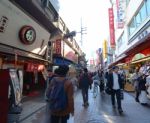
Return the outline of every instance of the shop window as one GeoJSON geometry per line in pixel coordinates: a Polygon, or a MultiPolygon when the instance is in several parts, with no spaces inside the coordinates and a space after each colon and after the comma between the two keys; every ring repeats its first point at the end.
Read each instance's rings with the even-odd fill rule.
{"type": "Polygon", "coordinates": [[[141,16],[141,20],[144,21],[147,17],[146,9],[146,5],[144,3],[140,11],[141,16]]]}
{"type": "Polygon", "coordinates": [[[133,19],[129,25],[129,35],[131,35],[134,31],[136,29],[136,25],[134,17],[133,19]]]}
{"type": "Polygon", "coordinates": [[[146,3],[147,15],[150,16],[150,0],[146,0],[146,2],[144,3],[146,3]]]}
{"type": "Polygon", "coordinates": [[[136,27],[138,27],[141,23],[142,19],[141,21],[141,17],[140,13],[138,13],[135,18],[136,20],[136,27]]]}

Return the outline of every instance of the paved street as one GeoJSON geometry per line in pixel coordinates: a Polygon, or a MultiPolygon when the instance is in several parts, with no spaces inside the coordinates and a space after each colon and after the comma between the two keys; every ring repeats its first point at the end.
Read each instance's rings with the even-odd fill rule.
{"type": "MultiPolygon", "coordinates": [[[[81,93],[78,92],[75,97],[75,117],[70,119],[69,123],[78,123],[150,123],[150,116],[149,118],[150,111],[150,107],[145,107],[135,102],[133,96],[132,96],[127,93],[125,93],[125,98],[123,101],[123,108],[124,112],[123,115],[120,116],[117,110],[111,107],[110,98],[108,95],[104,94],[98,94],[100,95],[96,97],[98,98],[93,98],[92,93],[92,91],[90,91],[89,94],[89,100],[90,104],[88,108],[84,108],[82,105],[82,100],[81,93]]],[[[46,110],[44,106],[41,110],[38,111],[34,114],[33,114],[29,117],[20,123],[48,123],[48,113],[46,113],[46,110]]]]}

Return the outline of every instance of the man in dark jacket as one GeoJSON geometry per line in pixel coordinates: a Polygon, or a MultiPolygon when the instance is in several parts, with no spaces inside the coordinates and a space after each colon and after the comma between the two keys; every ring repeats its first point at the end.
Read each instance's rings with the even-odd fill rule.
{"type": "Polygon", "coordinates": [[[112,67],[113,72],[108,75],[108,81],[107,86],[111,89],[112,89],[111,99],[112,103],[112,105],[115,109],[115,95],[117,99],[118,110],[120,114],[121,113],[123,112],[121,104],[121,89],[123,89],[123,82],[118,72],[119,68],[118,66],[113,66],[113,69],[112,67]]]}
{"type": "Polygon", "coordinates": [[[83,72],[80,77],[79,82],[79,86],[82,91],[83,101],[83,106],[88,106],[89,105],[88,100],[88,92],[89,86],[91,88],[92,81],[91,77],[88,73],[88,72],[87,68],[84,68],[83,72]]]}

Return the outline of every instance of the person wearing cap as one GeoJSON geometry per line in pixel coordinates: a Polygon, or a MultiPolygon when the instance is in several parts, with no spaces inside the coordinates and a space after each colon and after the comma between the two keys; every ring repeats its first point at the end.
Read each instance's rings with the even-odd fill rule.
{"type": "Polygon", "coordinates": [[[113,72],[109,73],[108,78],[107,87],[111,89],[112,91],[111,96],[111,100],[113,108],[115,108],[115,96],[117,100],[117,104],[119,113],[122,113],[123,112],[121,102],[121,91],[123,88],[123,79],[122,81],[121,77],[119,73],[118,74],[119,68],[118,66],[114,66],[112,67],[112,71],[113,72]]]}

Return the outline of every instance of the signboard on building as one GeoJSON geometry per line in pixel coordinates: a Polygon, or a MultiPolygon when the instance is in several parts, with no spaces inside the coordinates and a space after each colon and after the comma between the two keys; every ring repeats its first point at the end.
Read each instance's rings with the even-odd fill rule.
{"type": "Polygon", "coordinates": [[[55,43],[55,54],[60,55],[61,55],[62,46],[61,43],[61,39],[57,39],[55,43]]]}
{"type": "Polygon", "coordinates": [[[74,50],[69,46],[65,43],[64,50],[64,57],[72,61],[77,63],[78,61],[77,55],[76,55],[74,50]]]}
{"type": "Polygon", "coordinates": [[[121,28],[120,29],[124,27],[124,17],[125,13],[124,15],[125,10],[124,12],[125,8],[125,4],[126,6],[125,0],[116,0],[117,14],[117,28],[121,28]]]}
{"type": "Polygon", "coordinates": [[[113,8],[109,8],[108,12],[109,14],[109,23],[110,37],[110,44],[112,48],[115,48],[115,37],[114,24],[114,19],[113,8]]]}

